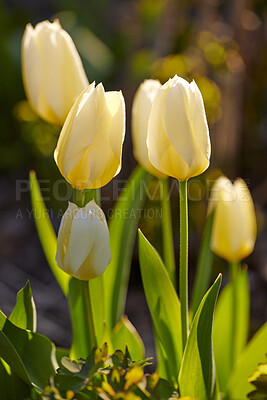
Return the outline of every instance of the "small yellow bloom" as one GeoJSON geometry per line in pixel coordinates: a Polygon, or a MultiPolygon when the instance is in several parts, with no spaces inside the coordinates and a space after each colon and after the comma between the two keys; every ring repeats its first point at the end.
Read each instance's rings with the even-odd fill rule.
{"type": "Polygon", "coordinates": [[[208,168],[211,151],[209,133],[203,101],[200,91],[194,81],[189,84],[187,81],[177,76],[176,76],[164,84],[156,93],[150,112],[148,128],[148,156],[151,163],[159,170],[166,175],[174,177],[180,181],[184,181],[203,172],[208,168]]]}
{"type": "Polygon", "coordinates": [[[22,56],[22,72],[24,85],[27,97],[33,109],[45,120],[50,123],[62,126],[73,104],[82,91],[88,86],[88,81],[80,58],[76,48],[71,38],[67,32],[61,28],[60,23],[56,20],[52,23],[45,21],[37,24],[35,28],[28,24],[23,35],[21,52],[22,56]]]}
{"type": "Polygon", "coordinates": [[[111,260],[110,239],[107,225],[104,213],[101,209],[94,201],[90,201],[85,207],[79,208],[74,204],[70,202],[67,210],[62,217],[58,235],[56,261],[57,265],[65,272],[81,280],[88,280],[96,277],[102,274],[111,260]]]}
{"type": "Polygon", "coordinates": [[[142,167],[155,176],[159,178],[163,178],[167,176],[163,174],[154,167],[149,160],[148,155],[147,139],[148,125],[149,116],[152,104],[154,98],[156,93],[161,86],[160,82],[157,80],[150,79],[144,81],[139,87],[136,93],[133,101],[132,114],[132,132],[133,148],[135,157],[138,162],[142,167]]]}
{"type": "Polygon", "coordinates": [[[80,190],[98,188],[104,186],[115,176],[120,172],[121,164],[122,147],[125,134],[125,105],[123,96],[121,92],[105,92],[101,82],[96,88],[93,82],[79,97],[73,106],[66,120],[61,132],[54,155],[58,167],[61,173],[72,186],[80,190]]]}
{"type": "Polygon", "coordinates": [[[245,258],[253,251],[256,239],[257,232],[255,211],[252,198],[245,182],[239,178],[233,184],[225,177],[220,177],[215,183],[212,189],[211,196],[209,203],[209,213],[214,209],[214,217],[211,240],[211,247],[213,252],[231,262],[239,261],[245,258]]]}

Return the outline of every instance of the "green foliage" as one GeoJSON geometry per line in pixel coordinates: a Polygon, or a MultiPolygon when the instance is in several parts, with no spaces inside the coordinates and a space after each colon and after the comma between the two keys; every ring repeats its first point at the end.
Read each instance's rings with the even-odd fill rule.
{"type": "Polygon", "coordinates": [[[137,331],[126,316],[122,316],[121,320],[113,329],[111,337],[112,343],[114,349],[119,349],[123,350],[123,349],[126,344],[132,357],[136,360],[143,359],[145,354],[145,350],[143,342],[137,331]]]}
{"type": "Polygon", "coordinates": [[[15,306],[9,318],[9,319],[13,324],[22,329],[27,329],[34,332],[36,331],[36,311],[29,280],[24,288],[20,290],[17,294],[17,301],[15,306]]]}
{"type": "Polygon", "coordinates": [[[37,230],[42,247],[47,260],[50,267],[56,279],[64,294],[67,295],[68,291],[68,287],[70,276],[61,270],[57,265],[55,259],[56,255],[57,243],[57,239],[52,225],[46,209],[40,189],[38,183],[35,172],[31,170],[30,174],[31,192],[31,197],[33,212],[34,217],[37,230]]]}
{"type": "Polygon", "coordinates": [[[215,312],[213,341],[214,339],[214,352],[216,368],[220,390],[222,392],[226,392],[227,386],[232,370],[247,342],[249,318],[249,293],[247,271],[248,270],[244,269],[239,271],[235,279],[234,283],[230,283],[224,287],[219,297],[217,306],[215,312]],[[236,310],[234,313],[234,295],[236,299],[236,310]]]}
{"type": "Polygon", "coordinates": [[[0,312],[0,356],[9,366],[24,382],[41,390],[46,384],[46,382],[54,372],[57,365],[55,358],[55,347],[51,341],[46,337],[36,333],[23,329],[19,328],[10,322],[2,312],[0,312]]]}
{"type": "Polygon", "coordinates": [[[214,213],[211,213],[208,217],[206,223],[201,244],[200,251],[198,258],[196,272],[196,276],[194,282],[190,307],[193,316],[194,316],[203,297],[207,290],[209,286],[211,274],[213,257],[212,252],[210,246],[211,234],[212,230],[213,218],[214,213]]]}
{"type": "Polygon", "coordinates": [[[147,185],[151,179],[151,175],[140,167],[136,167],[120,194],[115,206],[110,220],[109,227],[111,246],[112,259],[103,276],[105,292],[105,297],[107,312],[107,322],[111,329],[114,327],[124,313],[131,263],[132,254],[135,241],[137,227],[139,219],[139,213],[144,203],[146,196],[144,185],[147,185]]]}
{"type": "Polygon", "coordinates": [[[139,251],[141,274],[147,302],[151,314],[156,335],[161,344],[166,356],[164,361],[169,380],[177,383],[177,379],[182,359],[181,321],[180,304],[178,297],[168,274],[158,254],[139,229],[139,251]]]}
{"type": "Polygon", "coordinates": [[[179,378],[179,384],[180,394],[184,396],[193,396],[201,400],[212,399],[217,399],[215,380],[215,373],[212,346],[212,326],[214,309],[221,282],[221,274],[219,276],[213,285],[206,294],[203,299],[194,318],[187,342],[182,362],[179,378]]]}
{"type": "Polygon", "coordinates": [[[260,363],[257,368],[253,373],[248,379],[248,381],[256,387],[256,390],[253,391],[248,394],[249,399],[256,400],[266,400],[267,398],[267,362],[263,363],[260,363]]]}
{"type": "Polygon", "coordinates": [[[173,388],[168,382],[160,378],[157,373],[150,375],[144,374],[143,368],[148,364],[148,359],[137,361],[133,361],[127,347],[124,352],[120,350],[116,350],[114,354],[109,355],[107,344],[103,344],[102,348],[93,349],[91,353],[86,360],[81,359],[77,362],[63,356],[61,362],[61,366],[57,371],[56,375],[50,378],[50,383],[39,397],[42,400],[46,400],[55,399],[59,400],[74,399],[100,399],[104,400],[113,399],[137,400],[141,399],[166,400],[171,397],[174,399],[178,397],[173,388]]]}
{"type": "Polygon", "coordinates": [[[267,323],[265,323],[256,333],[249,342],[240,355],[236,364],[231,374],[230,378],[228,382],[227,393],[230,399],[244,399],[248,393],[254,388],[251,383],[247,381],[248,376],[250,376],[257,367],[259,362],[264,362],[265,358],[267,338],[267,323]]]}

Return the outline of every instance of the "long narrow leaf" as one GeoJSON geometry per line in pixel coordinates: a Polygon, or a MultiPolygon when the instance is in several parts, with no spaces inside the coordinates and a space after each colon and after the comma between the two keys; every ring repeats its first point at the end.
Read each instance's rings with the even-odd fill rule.
{"type": "Polygon", "coordinates": [[[211,276],[212,264],[213,256],[210,247],[211,234],[213,221],[213,217],[214,213],[211,213],[208,218],[206,224],[204,231],[197,265],[196,274],[196,278],[195,278],[190,307],[193,316],[194,316],[203,297],[207,290],[209,286],[211,276]]]}
{"type": "Polygon", "coordinates": [[[235,362],[245,346],[247,341],[249,320],[249,290],[248,285],[247,270],[245,269],[239,272],[234,282],[234,286],[230,283],[223,289],[219,297],[217,306],[215,312],[213,338],[215,362],[220,391],[225,393],[230,375],[235,362]],[[234,292],[236,299],[236,319],[234,323],[233,300],[234,292]],[[233,326],[235,326],[235,332],[233,332],[233,326]]]}
{"type": "Polygon", "coordinates": [[[56,252],[57,246],[57,239],[53,227],[49,218],[45,204],[42,197],[36,176],[35,172],[31,170],[30,174],[31,192],[31,197],[33,212],[34,217],[37,230],[42,247],[48,263],[56,279],[64,294],[67,295],[68,291],[68,287],[70,276],[61,270],[57,265],[55,261],[56,252]]]}
{"type": "Polygon", "coordinates": [[[179,378],[179,387],[181,396],[189,396],[201,400],[214,399],[216,391],[216,382],[212,346],[212,326],[214,309],[221,282],[221,274],[219,276],[213,285],[205,295],[200,305],[194,318],[187,342],[182,362],[179,378]]]}
{"type": "Polygon", "coordinates": [[[140,167],[137,167],[131,175],[121,193],[113,210],[113,214],[109,224],[109,228],[111,243],[112,260],[103,276],[106,297],[107,315],[107,322],[110,327],[114,327],[124,313],[126,297],[130,272],[131,262],[137,227],[140,215],[146,196],[146,187],[152,178],[149,174],[140,167]]]}
{"type": "Polygon", "coordinates": [[[230,399],[246,399],[247,394],[254,389],[254,386],[248,382],[248,378],[253,372],[257,368],[258,364],[266,361],[267,345],[267,323],[265,323],[256,333],[252,338],[241,354],[231,375],[228,384],[227,393],[230,399]]]}
{"type": "Polygon", "coordinates": [[[182,359],[181,313],[180,312],[180,303],[174,287],[164,266],[157,252],[139,230],[139,255],[141,272],[146,298],[153,322],[156,334],[166,354],[166,369],[168,372],[168,378],[177,383],[177,379],[182,359]]]}

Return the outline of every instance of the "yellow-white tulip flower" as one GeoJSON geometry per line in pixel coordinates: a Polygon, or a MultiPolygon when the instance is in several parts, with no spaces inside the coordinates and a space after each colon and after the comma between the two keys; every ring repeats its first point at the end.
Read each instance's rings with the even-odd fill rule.
{"type": "Polygon", "coordinates": [[[211,240],[211,247],[213,252],[231,262],[239,261],[248,256],[253,251],[255,243],[257,230],[255,212],[253,202],[248,188],[245,182],[239,178],[232,185],[231,181],[224,177],[220,177],[215,183],[212,188],[211,197],[209,203],[209,212],[214,209],[214,217],[211,240]]]}
{"type": "Polygon", "coordinates": [[[107,184],[112,178],[118,174],[121,168],[121,159],[122,149],[125,133],[125,105],[123,96],[121,92],[105,92],[101,83],[96,88],[93,82],[79,97],[73,106],[68,116],[62,129],[54,155],[57,165],[61,173],[70,184],[75,188],[80,190],[98,188],[107,184]]]}
{"type": "Polygon", "coordinates": [[[67,210],[62,217],[58,235],[56,261],[57,265],[65,272],[81,280],[88,280],[96,277],[102,274],[111,260],[110,240],[109,233],[104,213],[101,209],[94,201],[90,201],[84,208],[79,208],[74,204],[70,202],[67,210]]]}
{"type": "Polygon", "coordinates": [[[155,176],[159,178],[163,178],[167,176],[163,174],[154,167],[149,160],[148,155],[147,139],[148,125],[149,116],[152,104],[154,98],[156,93],[161,86],[160,82],[157,80],[150,79],[144,81],[139,87],[136,93],[133,101],[132,114],[132,132],[133,148],[135,157],[138,162],[142,167],[155,176]]]}
{"type": "Polygon", "coordinates": [[[159,170],[165,174],[174,177],[180,181],[186,181],[191,177],[199,175],[208,168],[211,150],[209,133],[203,101],[200,91],[194,81],[189,84],[187,81],[177,76],[176,76],[164,84],[156,93],[150,112],[148,128],[148,154],[150,162],[159,170]]]}
{"type": "Polygon", "coordinates": [[[23,35],[21,52],[22,56],[22,72],[24,85],[26,94],[29,101],[34,110],[45,120],[50,123],[62,126],[74,102],[80,94],[88,85],[88,81],[80,58],[76,48],[71,38],[67,32],[61,28],[60,23],[56,20],[52,23],[45,21],[37,24],[35,28],[28,24],[23,35]]]}

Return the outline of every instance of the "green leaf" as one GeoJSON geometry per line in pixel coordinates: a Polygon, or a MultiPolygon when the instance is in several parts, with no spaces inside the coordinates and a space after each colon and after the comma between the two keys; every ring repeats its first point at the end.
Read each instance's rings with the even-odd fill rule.
{"type": "Polygon", "coordinates": [[[121,320],[113,329],[111,338],[114,349],[124,350],[127,344],[132,360],[139,360],[143,359],[145,355],[145,351],[143,342],[137,331],[128,319],[127,316],[122,316],[121,320]]]}
{"type": "Polygon", "coordinates": [[[192,323],[189,335],[183,357],[179,378],[179,387],[181,396],[191,396],[202,400],[213,399],[216,395],[215,373],[212,346],[212,326],[214,309],[221,282],[221,275],[219,275],[215,282],[203,298],[192,323]]]}
{"type": "Polygon", "coordinates": [[[140,215],[146,196],[146,189],[149,182],[153,177],[140,167],[137,167],[129,178],[127,183],[122,190],[114,208],[112,216],[110,220],[109,227],[111,245],[112,259],[103,276],[106,298],[105,297],[107,312],[107,322],[110,327],[114,327],[124,313],[131,263],[132,255],[135,241],[136,233],[140,215]]]}
{"type": "Polygon", "coordinates": [[[211,273],[212,268],[213,254],[210,248],[210,244],[214,212],[212,212],[208,217],[204,231],[199,254],[196,271],[196,277],[194,283],[190,307],[193,316],[194,316],[204,295],[208,289],[210,283],[211,273]]]}
{"type": "Polygon", "coordinates": [[[24,288],[20,290],[17,294],[17,299],[16,304],[9,318],[12,323],[22,329],[27,329],[36,332],[36,309],[34,301],[32,295],[31,287],[30,286],[30,282],[28,281],[24,288]]]}
{"type": "Polygon", "coordinates": [[[230,283],[224,287],[219,297],[215,312],[214,318],[213,341],[215,362],[219,385],[221,392],[225,392],[232,369],[235,363],[247,342],[249,323],[249,290],[248,285],[247,270],[243,269],[238,273],[234,282],[234,285],[230,283]],[[234,312],[234,295],[236,299],[236,312],[234,312]]]}
{"type": "Polygon", "coordinates": [[[27,398],[30,396],[31,386],[27,384],[19,378],[16,374],[11,371],[9,367],[4,361],[5,360],[0,359],[0,386],[1,400],[19,400],[27,398]]]}
{"type": "Polygon", "coordinates": [[[31,384],[38,389],[43,389],[51,375],[54,375],[57,367],[55,356],[55,346],[48,338],[39,334],[18,328],[10,322],[2,312],[0,312],[0,355],[15,373],[28,384],[31,384]]]}
{"type": "Polygon", "coordinates": [[[265,323],[256,333],[242,352],[231,374],[230,378],[228,382],[228,386],[227,393],[231,399],[245,399],[247,394],[254,389],[252,385],[247,380],[248,378],[253,372],[257,367],[258,363],[265,362],[265,356],[267,349],[267,323],[265,323]]]}
{"type": "Polygon", "coordinates": [[[36,176],[35,172],[31,170],[30,175],[31,191],[31,197],[33,212],[34,217],[37,230],[42,247],[48,263],[56,279],[64,294],[67,296],[69,279],[70,279],[70,276],[61,270],[57,265],[55,260],[57,247],[57,239],[46,208],[40,190],[36,176]]]}
{"type": "Polygon", "coordinates": [[[152,318],[156,334],[166,354],[167,360],[166,367],[168,371],[168,376],[169,380],[177,381],[177,378],[181,363],[182,357],[181,315],[180,308],[180,303],[175,290],[167,272],[157,252],[149,242],[139,229],[139,255],[141,272],[144,289],[148,305],[152,318]]]}
{"type": "Polygon", "coordinates": [[[69,357],[69,354],[70,350],[68,349],[63,348],[59,347],[56,347],[56,359],[58,364],[60,365],[61,361],[62,358],[65,357],[69,357]]]}

